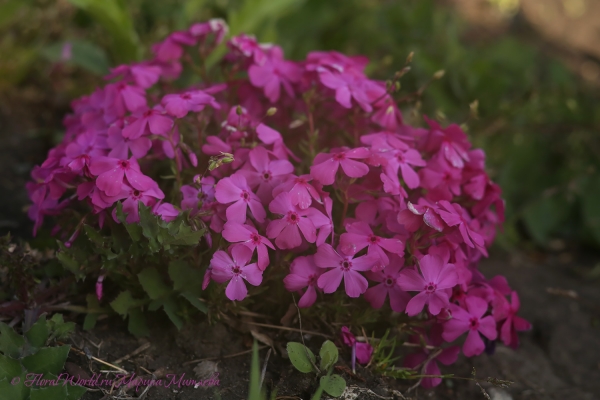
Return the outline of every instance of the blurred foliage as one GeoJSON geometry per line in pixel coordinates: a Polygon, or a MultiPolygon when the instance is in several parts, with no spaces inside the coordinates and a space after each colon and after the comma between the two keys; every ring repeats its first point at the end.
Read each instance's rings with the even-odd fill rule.
{"type": "Polygon", "coordinates": [[[100,73],[120,62],[144,58],[148,53],[150,44],[165,37],[168,32],[186,27],[193,22],[217,17],[227,19],[232,33],[253,32],[260,41],[281,43],[288,58],[299,59],[314,50],[334,50],[371,57],[368,73],[386,80],[401,68],[410,51],[415,52],[411,73],[402,79],[402,92],[411,94],[428,81],[435,71],[446,70],[444,78],[430,85],[418,103],[404,106],[406,119],[420,113],[465,124],[474,145],[486,149],[490,174],[503,187],[508,209],[508,220],[501,242],[506,245],[521,243],[524,237],[541,246],[546,246],[555,237],[596,247],[600,245],[600,105],[598,96],[560,63],[536,47],[510,35],[483,40],[453,12],[431,0],[346,0],[342,2],[311,0],[173,0],[167,2],[144,0],[0,0],[0,53],[11,57],[0,57],[0,88],[14,88],[40,76],[48,76],[48,69],[62,66],[63,89],[70,96],[87,92],[98,82],[100,73]],[[60,59],[64,42],[71,43],[72,56],[67,60],[60,59]],[[470,116],[469,105],[478,99],[478,118],[470,116]],[[39,62],[40,57],[53,62],[54,67],[39,62]]]}

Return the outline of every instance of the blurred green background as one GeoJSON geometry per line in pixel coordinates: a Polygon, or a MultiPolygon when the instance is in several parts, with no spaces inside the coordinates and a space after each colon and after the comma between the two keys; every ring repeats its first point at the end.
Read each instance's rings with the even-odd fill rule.
{"type": "Polygon", "coordinates": [[[260,41],[281,44],[288,58],[301,59],[311,50],[333,50],[370,57],[369,75],[386,80],[402,67],[409,52],[415,52],[411,73],[402,79],[402,90],[409,94],[425,84],[437,70],[446,70],[445,77],[429,86],[419,106],[421,112],[444,120],[464,123],[473,143],[487,152],[489,173],[502,187],[507,204],[507,223],[498,243],[507,248],[521,247],[560,250],[567,247],[600,249],[600,105],[597,87],[566,67],[573,58],[556,58],[519,12],[519,0],[476,0],[506,18],[500,28],[484,31],[469,22],[448,1],[420,0],[168,0],[0,0],[0,166],[3,170],[0,189],[13,195],[0,200],[0,228],[27,236],[30,226],[20,209],[28,202],[22,187],[32,166],[42,161],[47,149],[60,138],[60,123],[71,99],[94,89],[111,66],[149,56],[149,45],[163,38],[172,30],[185,28],[194,22],[217,17],[227,20],[231,33],[254,33],[260,41]],[[470,118],[469,104],[478,100],[478,118],[470,118]],[[71,43],[71,59],[61,59],[65,43],[71,43]]]}

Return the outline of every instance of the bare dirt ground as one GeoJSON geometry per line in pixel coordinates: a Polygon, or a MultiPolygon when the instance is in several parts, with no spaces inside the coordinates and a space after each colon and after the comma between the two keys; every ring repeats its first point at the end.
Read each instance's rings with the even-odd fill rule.
{"type": "MultiPolygon", "coordinates": [[[[582,262],[559,263],[558,257],[547,255],[536,261],[522,257],[513,257],[512,261],[500,254],[493,255],[480,266],[486,275],[503,274],[520,294],[523,316],[533,323],[534,329],[521,335],[521,347],[515,351],[499,344],[493,356],[482,355],[469,360],[462,355],[457,364],[442,371],[467,378],[475,366],[479,378],[493,377],[515,382],[507,390],[481,383],[493,400],[524,399],[576,399],[587,400],[600,399],[600,293],[598,280],[586,282],[579,274],[586,273],[596,261],[592,258],[582,262]]],[[[185,373],[185,378],[200,379],[205,372],[194,370],[198,363],[184,364],[195,359],[214,358],[220,381],[217,387],[197,388],[171,383],[170,388],[152,387],[145,395],[148,400],[176,400],[207,399],[246,400],[250,373],[250,353],[234,356],[249,350],[253,337],[221,322],[211,325],[205,320],[198,320],[178,333],[169,321],[161,317],[153,321],[149,340],[137,340],[127,333],[124,325],[117,319],[104,320],[94,331],[77,334],[73,344],[77,347],[86,346],[99,358],[110,362],[125,356],[146,343],[147,349],[125,362],[124,367],[140,376],[150,377],[146,371],[153,372],[166,384],[185,373]],[[90,342],[103,344],[97,350],[90,342]]],[[[459,380],[445,380],[437,389],[406,392],[411,383],[375,376],[368,370],[359,367],[356,377],[342,372],[349,385],[359,387],[353,390],[359,399],[401,398],[394,396],[392,390],[398,390],[408,399],[486,399],[474,382],[459,380]],[[359,388],[368,388],[377,396],[359,388]]],[[[299,334],[266,329],[261,331],[274,339],[277,354],[271,354],[267,365],[264,384],[269,390],[277,389],[277,399],[309,399],[316,388],[316,379],[296,371],[278,349],[284,347],[287,341],[299,341],[299,334]]],[[[92,362],[94,370],[90,372],[86,356],[72,356],[72,360],[91,375],[100,365],[92,362]]],[[[323,339],[307,337],[309,347],[316,351],[323,339]]],[[[94,400],[104,398],[102,392],[90,392],[83,399],[94,400]]],[[[349,354],[342,351],[341,364],[348,366],[349,354]]],[[[260,351],[262,365],[265,359],[267,348],[260,351]]],[[[273,316],[269,323],[277,324],[281,316],[273,316]]],[[[311,329],[311,321],[304,321],[304,329],[311,329]]],[[[202,368],[215,366],[206,362],[202,368]]],[[[137,396],[145,388],[140,387],[137,396]]]]}

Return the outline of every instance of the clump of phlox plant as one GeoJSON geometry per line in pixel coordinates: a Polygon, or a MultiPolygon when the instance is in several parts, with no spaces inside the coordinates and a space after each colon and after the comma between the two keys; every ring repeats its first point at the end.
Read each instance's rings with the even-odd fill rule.
{"type": "MultiPolygon", "coordinates": [[[[519,299],[502,275],[487,279],[477,268],[505,215],[500,189],[485,173],[485,152],[473,148],[462,128],[455,124],[443,126],[425,116],[422,128],[406,125],[394,97],[395,85],[367,78],[363,71],[369,60],[332,51],[314,51],[301,61],[286,60],[281,47],[258,43],[254,37],[243,34],[230,39],[222,61],[207,72],[204,61],[226,37],[227,25],[218,19],[171,34],[153,47],[151,60],[115,67],[106,78],[106,85],[72,103],[73,113],[65,118],[66,133],[62,142],[50,151],[45,162],[34,169],[27,188],[33,204],[28,211],[37,231],[46,216],[60,217],[75,209],[86,211],[86,223],[105,230],[107,221],[119,223],[115,212],[120,202],[128,224],[138,223],[140,202],[167,223],[186,211],[194,227],[206,229],[198,246],[211,250],[205,261],[204,289],[210,284],[222,286],[228,300],[243,301],[263,282],[263,274],[270,268],[285,268],[287,274],[280,284],[301,295],[298,306],[306,308],[340,290],[351,298],[363,297],[376,310],[388,303],[393,311],[421,321],[422,342],[438,346],[466,337],[461,351],[468,357],[478,355],[498,340],[513,348],[519,343],[515,332],[528,329],[530,324],[518,316],[519,299]]],[[[438,361],[445,365],[455,362],[459,348],[448,347],[431,360],[426,347],[406,359],[414,367],[429,359],[426,374],[439,375],[438,361]]],[[[68,246],[72,244],[80,225],[57,225],[68,246]]],[[[428,377],[422,385],[435,386],[442,380],[428,377]]]]}

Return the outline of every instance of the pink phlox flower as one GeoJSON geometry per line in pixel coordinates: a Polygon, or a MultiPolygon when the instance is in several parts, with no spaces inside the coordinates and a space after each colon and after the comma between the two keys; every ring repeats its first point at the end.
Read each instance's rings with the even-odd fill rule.
{"type": "Polygon", "coordinates": [[[491,341],[497,338],[496,324],[493,317],[490,315],[483,317],[488,309],[488,303],[479,297],[469,296],[465,299],[466,309],[464,309],[451,303],[449,307],[452,314],[452,318],[444,323],[444,331],[442,335],[443,339],[448,342],[452,342],[465,332],[469,332],[462,349],[465,356],[470,357],[481,354],[485,348],[484,342],[480,335],[481,334],[491,341]]]}
{"type": "Polygon", "coordinates": [[[404,253],[404,245],[399,239],[393,238],[385,238],[375,235],[369,225],[365,222],[361,221],[346,225],[346,233],[343,233],[340,238],[340,248],[346,254],[355,254],[368,246],[368,253],[374,257],[379,258],[380,262],[374,266],[374,270],[380,270],[389,264],[390,260],[386,252],[401,255],[404,253]]]}
{"type": "MultiPolygon", "coordinates": [[[[443,349],[439,354],[428,361],[431,351],[424,347],[420,352],[410,354],[405,357],[404,366],[410,368],[415,368],[423,365],[424,362],[428,362],[424,371],[426,375],[437,376],[442,375],[437,362],[447,366],[455,363],[458,357],[460,350],[460,346],[451,346],[443,349]]],[[[425,336],[425,344],[438,347],[443,343],[441,334],[442,324],[434,324],[431,329],[430,336],[425,336]]],[[[442,382],[442,378],[435,377],[428,377],[421,380],[421,386],[428,388],[436,387],[442,382]]],[[[415,343],[421,343],[420,339],[416,337],[410,342],[415,343]]]]}
{"type": "Polygon", "coordinates": [[[317,71],[319,67],[323,67],[324,66],[337,71],[347,71],[359,77],[365,77],[363,72],[369,61],[367,57],[358,55],[354,56],[348,56],[339,52],[333,51],[315,51],[308,53],[306,59],[306,70],[311,71],[317,71]]]}
{"type": "Polygon", "coordinates": [[[189,34],[193,37],[200,40],[200,41],[205,40],[208,34],[213,34],[215,38],[214,39],[214,44],[217,45],[221,43],[229,31],[229,28],[227,24],[223,19],[219,18],[212,18],[208,22],[200,23],[196,23],[191,26],[188,30],[189,34]]]}
{"type": "Polygon", "coordinates": [[[334,184],[335,176],[340,166],[344,172],[348,177],[355,178],[364,176],[369,172],[369,168],[366,164],[354,160],[359,159],[363,159],[369,157],[370,151],[363,147],[358,148],[343,150],[333,153],[320,153],[315,158],[313,164],[310,168],[310,174],[317,180],[324,185],[329,185],[334,184]]]}
{"type": "Polygon", "coordinates": [[[204,275],[202,285],[202,290],[206,290],[212,279],[212,273],[213,269],[212,264],[209,264],[209,265],[204,275]]]}
{"type": "Polygon", "coordinates": [[[376,110],[371,117],[371,120],[386,129],[390,131],[395,132],[403,123],[402,115],[396,104],[389,95],[382,100],[376,103],[376,110]]]}
{"type": "Polygon", "coordinates": [[[483,238],[481,235],[471,228],[471,223],[467,211],[462,208],[458,203],[450,203],[447,201],[443,200],[439,202],[440,208],[438,212],[440,216],[448,226],[456,226],[458,229],[464,242],[470,247],[475,247],[481,251],[487,257],[487,251],[485,248],[485,243],[483,238]]]}
{"type": "Polygon", "coordinates": [[[190,112],[201,112],[208,104],[215,109],[220,109],[220,105],[215,101],[214,97],[201,90],[194,90],[192,91],[188,91],[178,94],[168,94],[162,98],[162,103],[167,113],[177,118],[183,118],[190,112]]]}
{"type": "Polygon", "coordinates": [[[288,176],[287,179],[274,188],[273,193],[272,193],[274,197],[283,192],[288,192],[290,195],[290,200],[292,204],[297,206],[301,209],[305,209],[311,206],[313,199],[320,203],[321,201],[320,196],[314,186],[309,183],[313,178],[307,174],[299,176],[292,175],[288,176]]]}
{"type": "Polygon", "coordinates": [[[267,56],[266,52],[273,46],[269,44],[259,44],[254,35],[240,34],[230,39],[227,44],[231,49],[236,50],[244,56],[248,58],[252,58],[253,62],[258,65],[263,65],[267,60],[267,56]]]}
{"type": "Polygon", "coordinates": [[[293,166],[288,160],[270,160],[269,153],[263,146],[257,146],[249,152],[249,162],[246,164],[247,168],[241,169],[238,173],[243,175],[246,179],[251,188],[256,189],[256,193],[261,200],[266,206],[273,198],[273,189],[284,179],[295,170],[293,166]]]}
{"type": "Polygon", "coordinates": [[[202,152],[207,155],[212,156],[220,155],[222,153],[232,153],[233,151],[231,146],[223,141],[223,140],[216,136],[210,136],[206,137],[206,143],[202,147],[202,152]]]}
{"type": "Polygon", "coordinates": [[[222,283],[229,281],[225,292],[227,297],[231,300],[235,300],[240,301],[246,298],[248,293],[244,280],[254,286],[259,286],[262,282],[262,272],[258,267],[256,263],[249,264],[252,254],[252,250],[243,245],[236,245],[231,248],[230,254],[222,250],[215,252],[211,260],[212,271],[211,272],[211,278],[218,283],[222,283]]]}
{"type": "Polygon", "coordinates": [[[215,197],[218,202],[222,204],[230,204],[226,212],[227,220],[243,224],[246,220],[246,211],[249,208],[254,218],[259,222],[263,222],[266,216],[266,212],[257,195],[252,192],[245,178],[241,175],[236,173],[227,178],[222,179],[216,184],[215,191],[215,197]]]}
{"type": "Polygon", "coordinates": [[[108,147],[106,137],[97,133],[87,132],[79,136],[65,148],[65,155],[60,161],[61,166],[67,166],[70,170],[79,174],[84,174],[90,177],[89,166],[91,158],[106,155],[106,151],[108,147]]]}
{"type": "Polygon", "coordinates": [[[371,112],[372,108],[371,104],[385,94],[385,88],[379,83],[365,78],[362,72],[358,73],[352,69],[346,69],[339,65],[335,65],[334,69],[322,66],[316,68],[321,83],[326,87],[335,90],[335,98],[338,103],[345,108],[352,108],[351,100],[354,99],[363,110],[367,112],[371,112]]]}
{"type": "Polygon", "coordinates": [[[138,112],[146,108],[147,104],[144,90],[137,86],[129,85],[123,82],[110,84],[105,87],[104,106],[104,118],[106,123],[111,123],[117,119],[125,116],[126,111],[134,112],[138,112]]]}
{"type": "Polygon", "coordinates": [[[419,171],[421,186],[428,190],[428,199],[432,201],[446,200],[450,200],[455,196],[461,195],[461,187],[462,177],[461,170],[453,167],[447,163],[447,161],[440,157],[435,157],[428,161],[427,166],[419,171]]]}
{"type": "Polygon", "coordinates": [[[179,211],[172,204],[164,202],[158,202],[153,206],[152,212],[156,215],[160,216],[163,220],[167,222],[171,222],[179,216],[179,211]]]}
{"type": "Polygon", "coordinates": [[[404,188],[403,188],[397,175],[390,176],[384,173],[380,173],[380,179],[383,184],[383,188],[384,192],[392,195],[401,197],[403,199],[407,198],[408,194],[404,188]]]}
{"type": "Polygon", "coordinates": [[[294,259],[290,266],[290,272],[283,280],[286,289],[291,292],[298,291],[306,288],[298,303],[299,308],[307,308],[314,304],[317,298],[317,290],[318,288],[317,281],[323,270],[317,267],[314,261],[314,256],[310,255],[311,256],[301,256],[294,259]]]}
{"type": "Polygon", "coordinates": [[[147,190],[156,185],[156,182],[147,176],[142,174],[138,163],[134,157],[127,160],[123,160],[107,157],[97,157],[91,159],[90,168],[90,172],[97,177],[96,184],[101,191],[105,192],[109,196],[114,196],[120,193],[125,177],[128,183],[135,189],[143,191],[147,190]]]}
{"type": "Polygon", "coordinates": [[[280,133],[264,124],[260,123],[256,128],[256,132],[258,139],[267,145],[272,145],[273,147],[271,152],[279,159],[287,159],[289,156],[297,162],[302,161],[286,146],[280,133]]]}
{"type": "MultiPolygon", "coordinates": [[[[164,198],[164,194],[159,188],[155,181],[153,186],[143,190],[139,190],[123,183],[120,192],[114,196],[108,196],[104,193],[96,190],[92,196],[92,203],[100,209],[105,209],[111,206],[118,200],[122,200],[122,206],[123,213],[127,215],[126,222],[131,223],[139,222],[139,202],[147,206],[152,207],[164,198]]],[[[114,221],[118,221],[115,208],[112,212],[114,221]]]]}
{"type": "Polygon", "coordinates": [[[332,293],[336,291],[340,285],[343,278],[344,281],[346,294],[350,297],[357,298],[366,291],[368,287],[368,281],[359,271],[369,271],[378,260],[370,255],[365,255],[360,257],[348,256],[335,250],[331,245],[325,243],[318,247],[315,257],[315,262],[318,267],[323,268],[329,268],[329,270],[321,275],[318,280],[318,286],[326,293],[332,293]]]}
{"type": "Polygon", "coordinates": [[[504,313],[506,315],[506,319],[502,324],[500,328],[500,337],[504,344],[513,348],[517,348],[519,343],[517,331],[526,331],[531,329],[531,324],[524,319],[516,315],[520,307],[520,301],[517,292],[513,291],[511,294],[511,304],[507,304],[504,313]]]}
{"type": "Polygon", "coordinates": [[[449,290],[457,284],[457,276],[454,265],[445,263],[443,259],[436,255],[425,255],[418,262],[420,273],[413,269],[404,269],[398,278],[397,283],[400,288],[405,291],[416,291],[420,292],[410,300],[406,308],[406,312],[410,316],[416,315],[422,311],[425,305],[429,305],[429,312],[433,315],[437,315],[443,308],[448,306],[449,302],[449,290]]]}
{"type": "Polygon", "coordinates": [[[392,141],[392,145],[383,153],[386,157],[388,161],[384,169],[389,178],[398,176],[398,171],[400,170],[402,177],[409,188],[412,189],[419,187],[420,181],[418,174],[414,171],[413,166],[417,166],[422,167],[426,166],[426,162],[422,158],[419,152],[414,149],[402,149],[400,145],[406,145],[402,142],[394,138],[390,138],[388,142],[392,141]]]}
{"type": "Polygon", "coordinates": [[[358,342],[355,337],[345,325],[341,331],[342,340],[344,344],[352,348],[352,360],[351,360],[353,371],[355,368],[355,359],[359,361],[359,363],[364,364],[368,364],[371,358],[374,351],[373,347],[368,343],[362,342],[358,342]]]}
{"type": "Polygon", "coordinates": [[[162,110],[155,108],[146,110],[146,111],[134,114],[136,118],[133,122],[123,128],[122,134],[124,138],[129,138],[130,140],[138,138],[145,134],[151,133],[157,135],[164,135],[170,131],[174,124],[174,122],[171,117],[166,116],[162,110]]]}
{"type": "Polygon", "coordinates": [[[290,197],[289,193],[283,192],[273,199],[269,205],[269,209],[272,213],[277,214],[282,216],[282,218],[271,221],[267,228],[267,236],[270,238],[275,238],[276,245],[281,249],[291,249],[302,245],[302,236],[310,243],[315,243],[317,235],[316,228],[326,224],[328,220],[322,213],[314,208],[301,209],[291,203],[290,197]]]}
{"type": "Polygon", "coordinates": [[[29,218],[34,221],[33,236],[36,236],[37,232],[42,224],[45,216],[56,215],[68,204],[68,200],[64,200],[61,202],[57,199],[48,196],[48,188],[44,185],[35,190],[30,193],[30,198],[33,204],[27,210],[29,218]]]}
{"type": "Polygon", "coordinates": [[[189,185],[184,185],[180,188],[183,197],[181,204],[181,208],[185,210],[198,210],[215,201],[215,179],[212,177],[202,177],[200,181],[200,187],[189,185]]]}
{"type": "Polygon", "coordinates": [[[410,301],[411,297],[408,293],[400,289],[397,282],[400,272],[404,264],[404,259],[396,255],[391,255],[389,264],[382,270],[377,272],[372,271],[365,273],[370,280],[380,283],[366,290],[364,297],[370,303],[373,308],[378,309],[382,307],[389,294],[390,304],[393,311],[400,313],[405,311],[407,303],[410,301]]]}
{"type": "Polygon", "coordinates": [[[465,162],[470,161],[468,151],[471,146],[466,135],[458,125],[452,124],[445,128],[443,128],[435,121],[423,116],[430,128],[429,134],[425,146],[425,151],[434,152],[441,150],[446,160],[454,167],[460,169],[464,167],[465,162]]]}
{"type": "Polygon", "coordinates": [[[163,62],[167,62],[180,59],[183,56],[184,46],[191,46],[195,44],[197,40],[190,33],[182,31],[178,31],[171,34],[165,39],[163,41],[153,45],[152,50],[157,61],[163,62]]]}
{"type": "Polygon", "coordinates": [[[107,156],[120,159],[128,159],[130,151],[133,157],[138,159],[144,157],[148,152],[152,146],[152,141],[146,137],[139,137],[136,139],[130,139],[123,136],[122,129],[123,124],[116,122],[107,130],[108,136],[107,143],[111,149],[107,156]]]}
{"type": "Polygon", "coordinates": [[[240,243],[247,247],[252,251],[257,250],[258,260],[258,266],[260,270],[265,270],[269,263],[269,257],[267,247],[275,250],[275,248],[271,242],[265,237],[260,235],[255,227],[247,224],[243,224],[231,221],[225,223],[222,235],[229,243],[240,243]]]}
{"type": "Polygon", "coordinates": [[[109,75],[105,76],[105,79],[109,80],[121,76],[123,81],[128,82],[134,82],[139,87],[145,89],[149,88],[157,82],[161,73],[161,68],[155,65],[150,64],[146,62],[147,63],[137,63],[129,65],[124,64],[111,69],[109,75]]]}
{"type": "Polygon", "coordinates": [[[248,74],[251,84],[257,87],[263,88],[265,96],[273,103],[279,101],[281,85],[290,97],[294,96],[292,84],[298,82],[301,76],[302,70],[293,62],[284,60],[282,48],[274,46],[269,49],[267,56],[262,64],[252,64],[248,70],[248,74]]]}

